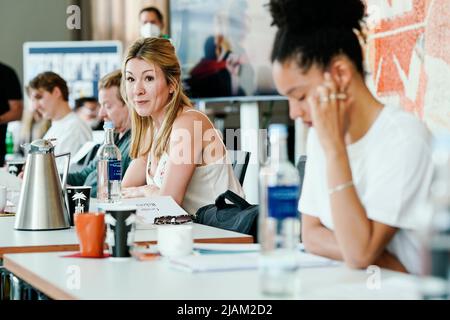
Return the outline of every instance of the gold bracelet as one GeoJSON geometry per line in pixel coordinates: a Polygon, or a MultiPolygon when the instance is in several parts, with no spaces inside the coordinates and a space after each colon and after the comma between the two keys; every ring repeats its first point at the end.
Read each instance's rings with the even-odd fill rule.
{"type": "Polygon", "coordinates": [[[353,181],[349,181],[347,182],[336,186],[336,187],[328,189],[328,194],[331,195],[335,193],[346,189],[350,187],[354,186],[354,185],[353,181]]]}

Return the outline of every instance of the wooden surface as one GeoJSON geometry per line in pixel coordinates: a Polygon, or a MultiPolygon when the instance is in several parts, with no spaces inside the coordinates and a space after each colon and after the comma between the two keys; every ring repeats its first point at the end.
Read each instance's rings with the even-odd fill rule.
{"type": "Polygon", "coordinates": [[[15,215],[15,213],[9,212],[0,212],[0,217],[14,217],[15,215]]]}
{"type": "MultiPolygon", "coordinates": [[[[0,258],[7,253],[53,252],[58,251],[79,251],[78,240],[74,228],[62,230],[46,231],[19,231],[14,229],[14,217],[4,217],[0,219],[0,258]]],[[[193,237],[195,242],[222,243],[252,243],[253,239],[251,236],[239,233],[197,224],[193,224],[193,237]]],[[[156,228],[147,230],[136,230],[135,235],[135,242],[139,244],[155,244],[157,239],[156,228]]]]}

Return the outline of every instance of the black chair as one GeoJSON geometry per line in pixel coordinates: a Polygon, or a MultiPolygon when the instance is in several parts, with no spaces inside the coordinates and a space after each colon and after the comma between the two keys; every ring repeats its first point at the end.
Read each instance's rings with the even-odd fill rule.
{"type": "MultiPolygon", "coordinates": [[[[299,192],[298,199],[300,199],[302,191],[304,178],[305,174],[305,167],[307,159],[307,156],[305,155],[301,155],[299,159],[296,166],[298,170],[299,176],[300,177],[299,192]]],[[[302,215],[300,211],[299,213],[300,221],[302,220],[302,215]]],[[[301,230],[300,231],[300,241],[302,241],[302,237],[301,230]]]]}
{"type": "Polygon", "coordinates": [[[244,182],[245,176],[249,162],[251,153],[249,152],[238,150],[228,150],[230,156],[231,164],[233,168],[234,173],[236,177],[239,181],[241,185],[242,186],[244,182]]]}
{"type": "Polygon", "coordinates": [[[2,266],[0,266],[0,301],[9,300],[10,300],[10,285],[9,274],[10,274],[8,270],[2,266]]]}
{"type": "Polygon", "coordinates": [[[81,161],[83,162],[82,165],[82,166],[86,166],[94,159],[97,154],[98,149],[100,148],[100,144],[96,144],[89,152],[81,161]]]}
{"type": "Polygon", "coordinates": [[[81,159],[76,163],[73,163],[70,167],[69,172],[76,172],[81,170],[87,166],[96,156],[99,148],[100,148],[100,144],[95,144],[97,145],[93,146],[91,150],[81,159]]]}

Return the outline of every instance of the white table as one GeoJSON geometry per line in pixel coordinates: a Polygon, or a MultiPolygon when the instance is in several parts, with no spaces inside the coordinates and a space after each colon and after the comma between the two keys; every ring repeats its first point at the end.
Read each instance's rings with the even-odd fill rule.
{"type": "MultiPolygon", "coordinates": [[[[68,252],[50,252],[52,253],[8,254],[4,256],[5,267],[19,277],[50,297],[56,299],[144,299],[199,300],[210,299],[217,300],[238,299],[272,299],[259,293],[258,271],[241,271],[198,273],[191,273],[172,268],[167,260],[161,259],[154,261],[138,261],[133,258],[123,261],[115,261],[111,259],[97,259],[63,258],[68,252]]],[[[342,266],[334,267],[312,268],[300,269],[297,275],[297,292],[293,299],[418,299],[416,277],[382,269],[380,275],[380,290],[366,285],[371,275],[363,270],[352,270],[342,266]]]]}
{"type": "MultiPolygon", "coordinates": [[[[14,217],[0,217],[0,260],[5,253],[66,251],[74,251],[78,250],[78,240],[74,228],[62,230],[42,231],[19,231],[14,229],[14,217]]],[[[193,236],[195,242],[237,243],[253,243],[252,236],[198,224],[193,224],[193,236]]],[[[142,244],[147,243],[155,243],[157,239],[156,228],[148,230],[137,230],[135,234],[135,242],[142,244]]]]}

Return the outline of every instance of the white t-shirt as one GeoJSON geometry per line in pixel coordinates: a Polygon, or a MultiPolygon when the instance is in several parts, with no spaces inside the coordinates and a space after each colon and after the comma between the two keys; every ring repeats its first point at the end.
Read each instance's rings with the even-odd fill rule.
{"type": "MultiPolygon", "coordinates": [[[[52,122],[51,126],[45,135],[44,139],[56,138],[57,139],[54,143],[55,147],[54,151],[55,155],[63,153],[70,152],[72,157],[76,154],[79,149],[88,141],[92,140],[92,132],[89,126],[78,117],[74,112],[71,112],[63,118],[52,122]]],[[[57,166],[59,172],[62,172],[65,159],[56,159],[57,166]]]]}
{"type": "MultiPolygon", "coordinates": [[[[431,212],[423,209],[432,177],[431,151],[429,143],[430,135],[423,123],[412,115],[398,108],[390,107],[384,107],[367,133],[355,143],[347,146],[353,181],[358,195],[365,209],[369,219],[394,227],[399,228],[386,248],[391,253],[396,256],[409,272],[418,274],[420,270],[420,252],[419,233],[429,224],[431,217],[431,212]]],[[[304,183],[298,209],[303,213],[319,218],[322,224],[333,231],[333,224],[328,193],[328,187],[325,156],[316,133],[313,128],[309,134],[307,146],[307,154],[308,158],[306,163],[304,183]]]]}

